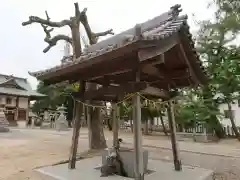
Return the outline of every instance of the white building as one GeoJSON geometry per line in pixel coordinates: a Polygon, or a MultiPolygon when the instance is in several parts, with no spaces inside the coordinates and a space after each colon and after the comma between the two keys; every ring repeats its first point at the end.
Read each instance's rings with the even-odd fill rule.
{"type": "MultiPolygon", "coordinates": [[[[229,113],[227,104],[221,104],[219,107],[220,111],[223,115],[223,120],[220,122],[224,125],[222,126],[231,126],[231,123],[229,117],[229,113]]],[[[233,114],[236,126],[240,126],[240,101],[235,101],[232,105],[232,114],[233,114]]]]}
{"type": "Polygon", "coordinates": [[[31,101],[44,96],[44,95],[32,90],[30,85],[27,81],[26,79],[22,78],[15,77],[11,75],[11,76],[0,74],[0,107],[4,109],[5,115],[10,124],[15,125],[17,124],[16,120],[27,120],[29,115],[30,100],[31,101]]]}

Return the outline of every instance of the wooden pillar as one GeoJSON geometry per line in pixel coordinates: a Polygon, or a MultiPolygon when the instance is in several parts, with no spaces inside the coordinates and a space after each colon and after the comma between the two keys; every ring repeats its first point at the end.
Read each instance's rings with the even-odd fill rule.
{"type": "MultiPolygon", "coordinates": [[[[90,111],[90,107],[86,107],[87,120],[88,132],[89,147],[89,149],[91,149],[92,139],[92,130],[91,125],[92,121],[91,123],[90,111]]],[[[86,102],[89,103],[89,101],[86,102]]]]}
{"type": "Polygon", "coordinates": [[[144,179],[143,164],[143,157],[142,144],[142,140],[141,121],[141,110],[140,101],[140,97],[139,95],[135,95],[133,98],[133,122],[134,142],[134,163],[135,179],[138,180],[142,180],[144,179]]]}
{"type": "MultiPolygon", "coordinates": [[[[80,130],[81,122],[81,118],[83,114],[84,109],[84,105],[77,101],[75,103],[76,108],[75,109],[75,114],[73,127],[73,131],[72,142],[70,152],[68,168],[71,169],[75,169],[76,161],[76,157],[78,145],[78,141],[80,130]]],[[[81,81],[80,86],[79,92],[83,95],[85,91],[85,82],[81,81]]],[[[83,101],[83,98],[79,99],[82,101],[83,101]]]]}
{"type": "Polygon", "coordinates": [[[182,166],[181,161],[179,157],[179,153],[178,146],[176,138],[176,127],[175,122],[174,109],[174,105],[171,100],[168,104],[167,113],[168,111],[169,128],[170,128],[171,138],[172,149],[174,162],[174,166],[176,171],[180,171],[182,170],[182,166]]]}
{"type": "MultiPolygon", "coordinates": [[[[71,169],[75,169],[76,162],[76,158],[78,143],[79,134],[81,123],[81,117],[84,111],[84,107],[83,104],[79,103],[80,102],[75,101],[75,112],[73,128],[72,144],[71,146],[69,160],[68,168],[71,169]]],[[[73,45],[73,52],[75,60],[81,56],[81,49],[80,34],[79,23],[77,19],[74,19],[72,25],[71,30],[73,45]]],[[[80,84],[79,91],[82,96],[83,97],[85,90],[86,86],[86,82],[84,81],[80,81],[80,84]]],[[[80,98],[81,102],[85,100],[82,98],[80,98]]],[[[75,14],[77,17],[77,13],[78,13],[76,10],[75,14]]],[[[75,6],[77,10],[78,7],[79,6],[75,6]]]]}
{"type": "MultiPolygon", "coordinates": [[[[144,173],[143,158],[142,141],[142,137],[141,124],[142,126],[141,119],[141,106],[140,97],[137,93],[133,98],[133,122],[134,142],[134,164],[135,180],[144,180],[144,173]]],[[[141,25],[137,24],[135,27],[135,39],[137,40],[141,40],[142,38],[142,32],[141,25]]],[[[141,73],[140,69],[139,58],[138,58],[135,66],[136,70],[135,68],[136,75],[135,73],[135,80],[136,82],[140,82],[140,73],[141,73]]]]}
{"type": "Polygon", "coordinates": [[[117,138],[119,138],[119,134],[120,122],[121,118],[120,120],[120,108],[121,107],[117,106],[117,124],[116,124],[118,135],[117,133],[117,138]]]}
{"type": "MultiPolygon", "coordinates": [[[[18,120],[19,108],[19,97],[16,97],[15,102],[16,100],[16,106],[14,116],[14,120],[17,121],[18,120]]],[[[27,120],[27,119],[26,118],[26,120],[27,120]]]]}
{"type": "Polygon", "coordinates": [[[112,104],[113,110],[113,118],[112,116],[113,120],[113,145],[115,148],[118,144],[118,140],[119,124],[119,116],[118,107],[116,103],[114,103],[112,104]]]}
{"type": "MultiPolygon", "coordinates": [[[[29,114],[30,104],[30,100],[28,98],[28,105],[26,111],[26,122],[30,121],[29,120],[29,114]]],[[[31,126],[34,127],[34,120],[32,118],[32,122],[31,126]]]]}
{"type": "MultiPolygon", "coordinates": [[[[142,140],[141,121],[141,106],[140,97],[137,93],[133,98],[133,123],[134,141],[134,166],[135,176],[135,180],[144,180],[144,174],[143,159],[142,140]]],[[[137,73],[136,71],[136,82],[139,82],[140,80],[140,74],[139,69],[137,73]]]]}

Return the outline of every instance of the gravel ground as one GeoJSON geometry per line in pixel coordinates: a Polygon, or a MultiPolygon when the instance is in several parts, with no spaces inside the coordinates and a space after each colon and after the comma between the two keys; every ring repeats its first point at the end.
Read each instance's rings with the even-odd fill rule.
{"type": "MultiPolygon", "coordinates": [[[[71,132],[59,132],[47,130],[29,129],[16,129],[9,133],[1,133],[0,136],[0,173],[0,180],[28,180],[26,179],[35,180],[54,180],[50,178],[41,176],[40,174],[34,171],[34,168],[42,166],[49,165],[68,159],[68,157],[71,139],[71,132]]],[[[214,180],[240,180],[240,158],[235,156],[240,152],[237,148],[240,147],[239,143],[234,140],[226,141],[214,145],[190,143],[185,143],[181,142],[180,147],[189,148],[189,152],[183,151],[180,153],[183,165],[187,165],[196,166],[208,169],[213,169],[216,173],[216,177],[213,177],[214,180]],[[201,147],[201,151],[207,151],[211,148],[216,148],[216,155],[218,151],[222,154],[224,148],[229,156],[200,154],[195,152],[190,152],[192,148],[194,151],[199,147],[201,147]]],[[[144,138],[144,143],[149,145],[144,147],[150,151],[150,157],[154,159],[159,159],[168,161],[172,161],[172,152],[168,149],[159,147],[160,145],[165,146],[166,141],[166,137],[148,136],[144,138]]],[[[88,147],[87,132],[84,128],[81,132],[79,144],[79,152],[85,151],[88,147]]],[[[122,145],[128,147],[132,146],[131,134],[127,133],[121,133],[122,140],[127,139],[128,142],[122,145]]],[[[105,132],[109,145],[111,144],[111,133],[105,132]]]]}

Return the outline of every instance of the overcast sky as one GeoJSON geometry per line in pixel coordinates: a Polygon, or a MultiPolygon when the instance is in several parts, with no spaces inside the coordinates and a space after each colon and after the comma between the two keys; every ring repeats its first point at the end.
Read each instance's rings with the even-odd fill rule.
{"type": "MultiPolygon", "coordinates": [[[[0,15],[1,27],[0,31],[1,37],[0,49],[1,53],[0,62],[0,73],[23,77],[28,79],[34,89],[36,88],[37,83],[36,79],[28,75],[28,71],[35,71],[48,68],[60,63],[60,60],[63,55],[63,42],[59,43],[48,52],[45,55],[42,51],[47,45],[43,40],[45,36],[42,27],[38,24],[33,24],[25,27],[21,26],[21,22],[28,20],[28,15],[34,15],[42,17],[45,17],[45,11],[46,9],[52,20],[57,21],[69,18],[74,12],[74,8],[73,4],[76,0],[6,0],[1,2],[0,11],[0,15]]],[[[196,19],[201,20],[211,18],[213,10],[212,9],[208,10],[206,7],[209,0],[163,0],[123,0],[119,1],[115,0],[78,0],[81,9],[87,7],[88,9],[87,13],[89,20],[89,22],[94,32],[103,31],[113,27],[114,32],[118,33],[133,26],[137,23],[140,23],[152,18],[166,11],[172,6],[176,4],[182,4],[183,14],[189,15],[189,23],[191,27],[191,30],[195,30],[194,21],[192,17],[193,12],[196,16],[196,19]]],[[[67,28],[55,29],[56,34],[60,32],[66,34],[70,33],[69,29],[67,28]]]]}

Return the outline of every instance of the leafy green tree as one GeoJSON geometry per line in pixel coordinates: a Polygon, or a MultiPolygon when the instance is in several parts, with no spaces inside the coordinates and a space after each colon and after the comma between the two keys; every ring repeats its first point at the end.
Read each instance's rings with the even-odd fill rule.
{"type": "Polygon", "coordinates": [[[212,116],[216,116],[219,118],[221,118],[221,114],[218,109],[216,110],[212,109],[210,110],[209,111],[208,106],[206,106],[203,100],[199,99],[193,100],[189,100],[189,99],[185,102],[176,104],[175,106],[175,110],[176,122],[182,127],[188,128],[189,127],[196,127],[194,126],[200,123],[201,124],[205,124],[209,129],[213,129],[214,125],[215,124],[212,124],[211,118],[212,116]]]}
{"type": "MultiPolygon", "coordinates": [[[[198,50],[206,66],[207,71],[209,76],[209,84],[205,86],[197,92],[197,95],[202,98],[204,104],[207,109],[215,111],[217,110],[219,103],[215,100],[215,96],[220,93],[223,94],[224,102],[228,103],[229,105],[237,98],[233,96],[234,93],[239,91],[239,63],[237,63],[238,57],[239,48],[236,46],[231,46],[237,38],[240,28],[239,24],[240,22],[240,5],[238,0],[214,0],[213,3],[217,9],[215,13],[215,18],[211,21],[204,21],[200,22],[200,29],[197,38],[198,50]]],[[[223,131],[218,120],[216,115],[211,114],[208,121],[212,124],[218,137],[223,137],[223,131]]],[[[234,130],[236,135],[239,136],[234,124],[233,117],[230,118],[234,130]]],[[[231,109],[230,105],[228,109],[231,109]]]]}
{"type": "Polygon", "coordinates": [[[71,92],[78,91],[76,90],[80,87],[79,86],[78,84],[73,84],[71,85],[65,82],[54,85],[50,85],[48,86],[43,84],[45,83],[41,82],[40,82],[37,87],[37,91],[40,93],[47,95],[45,98],[40,99],[40,100],[35,102],[33,106],[33,112],[40,113],[42,109],[49,108],[55,109],[63,104],[67,107],[67,118],[70,122],[72,119],[73,100],[71,96],[70,97],[71,92]]]}

